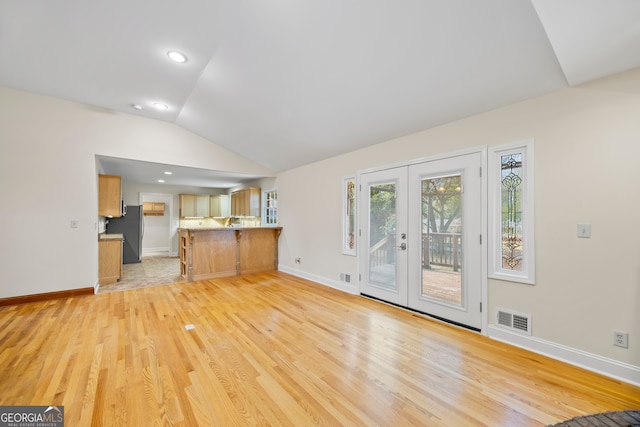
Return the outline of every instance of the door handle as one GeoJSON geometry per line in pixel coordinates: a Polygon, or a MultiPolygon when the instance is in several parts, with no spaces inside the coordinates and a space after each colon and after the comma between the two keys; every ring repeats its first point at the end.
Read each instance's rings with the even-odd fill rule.
{"type": "Polygon", "coordinates": [[[404,251],[407,247],[406,243],[402,242],[404,243],[402,243],[398,246],[395,247],[398,248],[399,248],[404,251]]]}

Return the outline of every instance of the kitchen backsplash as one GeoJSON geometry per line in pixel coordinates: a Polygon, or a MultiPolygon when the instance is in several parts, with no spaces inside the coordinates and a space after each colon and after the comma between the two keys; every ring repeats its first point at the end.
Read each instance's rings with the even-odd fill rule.
{"type": "MultiPolygon", "coordinates": [[[[179,226],[181,228],[210,228],[225,227],[227,223],[227,218],[204,218],[200,219],[180,219],[179,226]]],[[[232,225],[238,227],[258,227],[262,225],[260,216],[253,218],[234,218],[232,225]]]]}

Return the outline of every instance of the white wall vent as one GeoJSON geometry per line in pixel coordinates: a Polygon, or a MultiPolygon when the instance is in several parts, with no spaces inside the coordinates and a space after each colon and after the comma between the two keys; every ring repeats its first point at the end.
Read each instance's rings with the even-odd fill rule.
{"type": "Polygon", "coordinates": [[[531,315],[516,312],[500,308],[496,308],[496,322],[498,326],[520,333],[528,335],[531,335],[531,315]]]}

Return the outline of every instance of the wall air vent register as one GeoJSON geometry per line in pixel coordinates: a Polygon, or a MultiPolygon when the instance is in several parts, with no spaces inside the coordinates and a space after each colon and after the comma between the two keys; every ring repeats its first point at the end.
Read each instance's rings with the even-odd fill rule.
{"type": "Polygon", "coordinates": [[[522,334],[531,335],[531,315],[520,313],[500,308],[496,308],[496,324],[501,327],[522,334]]]}

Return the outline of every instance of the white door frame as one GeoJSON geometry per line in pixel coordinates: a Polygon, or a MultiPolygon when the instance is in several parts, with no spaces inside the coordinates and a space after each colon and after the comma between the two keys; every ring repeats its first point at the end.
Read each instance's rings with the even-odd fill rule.
{"type": "MultiPolygon", "coordinates": [[[[455,151],[438,155],[414,159],[409,161],[386,165],[378,167],[365,169],[358,171],[356,177],[356,184],[359,189],[361,184],[360,179],[362,174],[390,169],[437,160],[441,160],[472,153],[480,153],[481,157],[481,177],[481,237],[482,241],[481,250],[481,302],[482,306],[480,334],[487,335],[489,310],[488,303],[488,297],[487,260],[488,258],[487,247],[488,236],[487,231],[488,209],[487,164],[487,146],[481,146],[462,150],[455,151]]],[[[358,235],[357,267],[358,279],[363,277],[362,259],[365,249],[362,244],[362,238],[358,235]]],[[[360,234],[365,232],[361,227],[360,215],[359,213],[357,228],[360,234]]],[[[360,198],[358,202],[358,210],[360,210],[363,203],[360,198]]]]}

